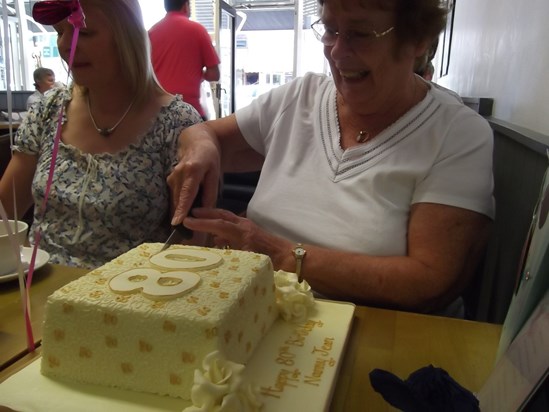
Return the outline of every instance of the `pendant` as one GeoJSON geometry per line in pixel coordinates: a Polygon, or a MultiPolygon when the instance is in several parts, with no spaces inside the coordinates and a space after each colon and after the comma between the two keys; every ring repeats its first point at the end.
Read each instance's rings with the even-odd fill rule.
{"type": "Polygon", "coordinates": [[[109,128],[98,128],[97,130],[101,136],[107,137],[108,136],[112,133],[112,130],[109,128]]]}
{"type": "Polygon", "coordinates": [[[370,135],[368,132],[364,131],[361,130],[356,137],[356,141],[359,143],[363,143],[369,139],[370,135]]]}

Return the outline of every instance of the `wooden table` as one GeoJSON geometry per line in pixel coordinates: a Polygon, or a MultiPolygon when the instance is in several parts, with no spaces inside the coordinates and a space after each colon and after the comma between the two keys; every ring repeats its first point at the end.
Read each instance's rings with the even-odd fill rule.
{"type": "MultiPolygon", "coordinates": [[[[0,134],[9,133],[9,122],[5,120],[0,120],[0,134]]],[[[22,124],[21,123],[20,121],[14,121],[13,120],[12,125],[13,132],[17,131],[18,127],[22,124]]]]}
{"type": "MultiPolygon", "coordinates": [[[[418,369],[431,364],[443,368],[461,385],[474,392],[481,388],[493,367],[501,329],[498,325],[365,307],[357,307],[347,347],[334,393],[331,411],[394,411],[370,385],[369,372],[376,368],[388,370],[403,378],[418,369]]],[[[25,355],[25,334],[17,283],[0,285],[0,382],[38,357],[39,353],[25,355]]],[[[45,299],[49,294],[69,281],[85,274],[85,270],[53,265],[47,265],[36,272],[31,291],[33,325],[36,341],[40,341],[45,299]]]]}
{"type": "Polygon", "coordinates": [[[480,390],[493,368],[501,330],[499,325],[364,307],[356,307],[354,321],[332,403],[331,411],[394,411],[372,387],[369,378],[369,372],[376,368],[387,370],[404,379],[418,369],[431,364],[444,369],[461,385],[474,392],[480,390]]]}

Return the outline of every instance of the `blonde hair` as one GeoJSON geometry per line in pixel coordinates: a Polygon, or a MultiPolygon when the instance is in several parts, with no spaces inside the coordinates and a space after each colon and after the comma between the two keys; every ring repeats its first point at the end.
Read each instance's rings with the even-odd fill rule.
{"type": "MultiPolygon", "coordinates": [[[[101,10],[109,21],[120,59],[121,69],[129,81],[135,94],[137,104],[144,102],[153,93],[163,90],[156,79],[152,65],[150,54],[150,44],[148,34],[144,26],[141,9],[138,0],[82,0],[84,14],[87,5],[96,7],[101,10]]],[[[85,94],[88,89],[82,88],[85,94]]]]}

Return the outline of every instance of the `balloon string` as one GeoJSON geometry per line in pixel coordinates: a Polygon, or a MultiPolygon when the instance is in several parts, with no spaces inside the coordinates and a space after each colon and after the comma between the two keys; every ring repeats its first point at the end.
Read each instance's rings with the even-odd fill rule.
{"type": "MultiPolygon", "coordinates": [[[[53,182],[53,179],[58,152],[62,129],[65,103],[63,103],[60,108],[53,148],[48,177],[43,200],[37,218],[41,223],[45,214],[47,203],[53,182]]],[[[39,225],[37,225],[34,236],[34,243],[26,281],[27,299],[28,301],[28,291],[32,283],[37,253],[41,238],[41,234],[39,225]]],[[[28,348],[30,352],[34,351],[35,347],[33,336],[30,312],[30,304],[25,305],[25,319],[27,334],[28,348]]],[[[71,72],[80,28],[75,25],[71,45],[69,59],[68,78],[71,72]]]]}

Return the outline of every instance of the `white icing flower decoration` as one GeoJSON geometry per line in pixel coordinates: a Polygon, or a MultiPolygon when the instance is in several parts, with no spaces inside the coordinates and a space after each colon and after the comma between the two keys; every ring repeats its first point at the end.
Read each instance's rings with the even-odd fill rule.
{"type": "Polygon", "coordinates": [[[183,412],[258,412],[262,406],[262,402],[258,399],[256,390],[250,385],[246,386],[242,374],[246,366],[226,360],[217,350],[208,354],[203,360],[202,365],[203,371],[197,369],[194,373],[194,384],[191,390],[191,398],[193,405],[184,409],[183,412]]]}
{"type": "Polygon", "coordinates": [[[295,322],[301,322],[306,320],[308,315],[308,310],[314,306],[315,302],[310,286],[304,279],[300,284],[297,274],[280,270],[275,273],[274,277],[276,288],[276,295],[278,308],[284,320],[295,322]]]}

